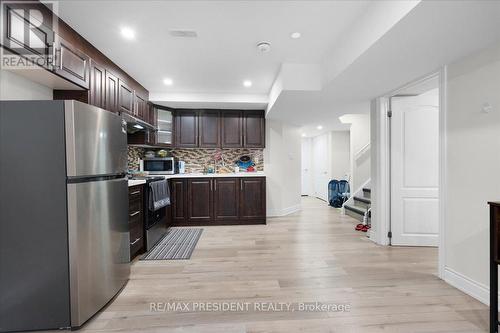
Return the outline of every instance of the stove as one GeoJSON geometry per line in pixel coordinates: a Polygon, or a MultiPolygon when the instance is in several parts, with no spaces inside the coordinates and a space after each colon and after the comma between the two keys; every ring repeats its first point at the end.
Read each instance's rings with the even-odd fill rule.
{"type": "Polygon", "coordinates": [[[165,178],[160,176],[135,176],[128,179],[140,180],[144,180],[146,181],[143,199],[144,219],[144,229],[145,245],[146,251],[151,250],[158,241],[161,240],[166,233],[168,228],[167,223],[167,212],[168,206],[154,211],[149,210],[150,190],[149,184],[153,182],[165,180],[165,178]]]}

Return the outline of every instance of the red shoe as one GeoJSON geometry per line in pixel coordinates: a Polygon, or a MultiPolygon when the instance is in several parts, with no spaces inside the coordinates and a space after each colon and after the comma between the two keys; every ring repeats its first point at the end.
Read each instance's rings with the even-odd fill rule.
{"type": "Polygon", "coordinates": [[[357,231],[363,230],[361,229],[365,226],[361,223],[359,224],[357,224],[355,228],[356,232],[357,231]]]}
{"type": "Polygon", "coordinates": [[[369,226],[362,226],[364,227],[360,230],[363,232],[367,232],[370,228],[369,226]]]}

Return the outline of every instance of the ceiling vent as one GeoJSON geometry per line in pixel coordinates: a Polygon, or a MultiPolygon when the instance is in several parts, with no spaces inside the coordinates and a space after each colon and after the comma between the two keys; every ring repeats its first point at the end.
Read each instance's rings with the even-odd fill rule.
{"type": "Polygon", "coordinates": [[[192,30],[170,30],[169,32],[172,37],[189,38],[195,38],[198,36],[196,31],[192,30]]]}

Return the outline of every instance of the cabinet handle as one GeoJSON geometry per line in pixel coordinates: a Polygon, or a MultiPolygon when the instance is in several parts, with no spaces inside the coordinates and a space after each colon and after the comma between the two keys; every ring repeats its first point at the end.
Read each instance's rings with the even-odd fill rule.
{"type": "Polygon", "coordinates": [[[131,246],[135,245],[141,238],[137,238],[134,242],[130,243],[131,246]]]}
{"type": "Polygon", "coordinates": [[[130,217],[132,217],[140,213],[140,211],[137,211],[131,214],[130,215],[129,213],[130,217]]]}
{"type": "Polygon", "coordinates": [[[243,191],[243,182],[241,178],[240,181],[240,191],[243,191]]]}
{"type": "Polygon", "coordinates": [[[210,191],[213,191],[213,182],[214,181],[210,180],[210,191]]]}
{"type": "Polygon", "coordinates": [[[140,194],[140,190],[132,192],[129,194],[132,195],[140,194]]]}
{"type": "Polygon", "coordinates": [[[212,181],[214,182],[214,186],[216,192],[217,190],[217,185],[216,180],[212,181]]]}

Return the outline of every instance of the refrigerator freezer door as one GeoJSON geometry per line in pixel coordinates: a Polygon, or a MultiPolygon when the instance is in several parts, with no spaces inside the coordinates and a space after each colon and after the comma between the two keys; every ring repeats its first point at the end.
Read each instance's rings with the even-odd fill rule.
{"type": "Polygon", "coordinates": [[[79,177],[103,175],[110,175],[124,173],[127,169],[127,136],[125,127],[120,116],[105,110],[89,105],[75,101],[65,101],[66,152],[67,166],[67,177],[79,177]]]}
{"type": "Polygon", "coordinates": [[[130,271],[130,265],[128,217],[128,187],[126,178],[120,178],[111,180],[91,181],[68,184],[68,221],[70,276],[71,313],[71,327],[78,327],[91,317],[113,298],[125,284],[128,279],[130,271]]]}

